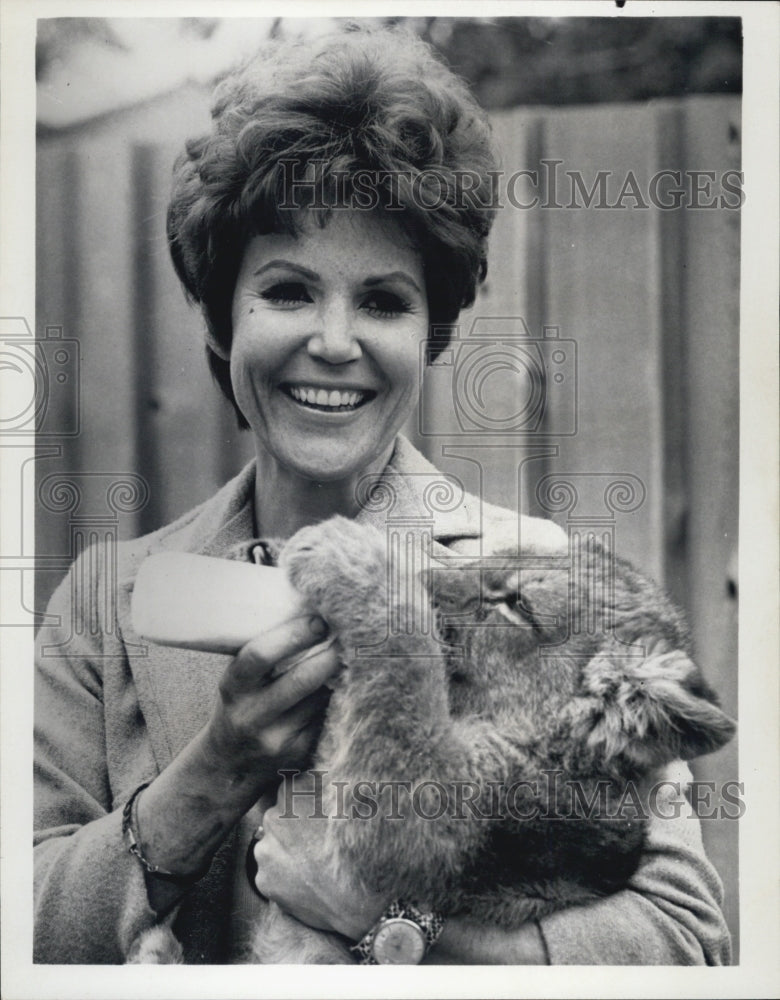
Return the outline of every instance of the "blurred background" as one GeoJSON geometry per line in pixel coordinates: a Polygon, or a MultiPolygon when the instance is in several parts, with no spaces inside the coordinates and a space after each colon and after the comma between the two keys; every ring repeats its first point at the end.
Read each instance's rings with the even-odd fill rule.
{"type": "MultiPolygon", "coordinates": [[[[461,321],[453,352],[429,374],[420,413],[407,428],[412,439],[439,465],[486,499],[571,524],[600,525],[614,534],[618,550],[661,581],[689,614],[700,663],[736,716],[739,357],[739,198],[722,189],[723,174],[740,170],[741,28],[736,18],[427,18],[398,18],[433,44],[491,112],[505,179],[520,170],[539,171],[539,186],[515,186],[516,201],[541,201],[531,209],[509,204],[499,214],[491,244],[489,277],[474,307],[461,321]],[[466,431],[452,419],[454,385],[462,343],[487,320],[496,336],[521,336],[526,370],[493,373],[487,395],[503,431],[472,407],[466,431]],[[679,170],[685,195],[679,208],[660,209],[647,198],[654,176],[679,170]],[[537,374],[550,371],[554,339],[564,377],[558,387],[550,380],[539,407],[537,374]],[[577,503],[553,503],[551,490],[558,479],[577,485],[577,503]],[[625,502],[608,504],[605,483],[628,482],[625,502]]],[[[61,382],[50,381],[37,449],[36,606],[40,625],[49,595],[82,545],[103,530],[127,538],[159,527],[211,495],[250,458],[251,447],[206,372],[200,315],[186,304],[169,261],[164,229],[171,167],[186,138],[206,129],[213,82],[267,36],[307,34],[334,28],[335,20],[69,18],[38,21],[37,292],[36,335],[52,370],[60,366],[61,382]],[[127,475],[143,485],[131,503],[106,505],[106,484],[127,475]],[[80,483],[78,503],[57,489],[65,481],[80,483]]],[[[707,848],[725,880],[727,916],[738,946],[737,823],[726,818],[702,822],[707,848]]],[[[716,782],[738,778],[736,745],[694,764],[697,778],[716,782]]],[[[658,192],[669,203],[669,178],[658,192]]]]}

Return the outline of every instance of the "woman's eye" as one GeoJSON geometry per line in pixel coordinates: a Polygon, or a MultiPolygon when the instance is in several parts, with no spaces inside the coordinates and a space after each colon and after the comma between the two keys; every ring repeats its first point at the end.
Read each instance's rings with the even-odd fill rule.
{"type": "Polygon", "coordinates": [[[311,302],[312,300],[305,286],[299,282],[280,282],[263,291],[260,296],[265,300],[277,304],[289,304],[307,302],[311,302]]]}
{"type": "Polygon", "coordinates": [[[363,307],[373,315],[382,318],[388,318],[410,312],[410,303],[394,292],[386,291],[374,291],[363,300],[363,307]]]}

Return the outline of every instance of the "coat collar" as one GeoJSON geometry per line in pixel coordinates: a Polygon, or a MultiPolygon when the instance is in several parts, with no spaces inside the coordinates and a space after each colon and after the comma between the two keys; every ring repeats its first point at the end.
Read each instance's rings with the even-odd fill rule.
{"type": "MultiPolygon", "coordinates": [[[[357,520],[384,530],[389,522],[426,525],[437,541],[447,544],[456,539],[481,537],[484,517],[499,511],[465,492],[456,477],[440,472],[403,437],[399,436],[390,462],[380,475],[365,478],[358,487],[361,505],[357,520]]],[[[160,548],[194,552],[215,557],[230,557],[235,548],[253,539],[255,522],[253,503],[255,476],[254,459],[211,500],[198,509],[194,518],[162,536],[148,551],[160,548]]]]}

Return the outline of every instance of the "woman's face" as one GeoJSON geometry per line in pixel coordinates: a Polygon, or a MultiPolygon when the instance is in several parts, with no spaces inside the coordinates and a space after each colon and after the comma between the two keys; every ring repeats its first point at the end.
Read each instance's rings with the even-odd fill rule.
{"type": "Polygon", "coordinates": [[[429,330],[422,261],[396,221],[369,213],[335,213],[322,229],[314,220],[305,224],[299,235],[272,234],[253,237],[247,245],[235,288],[232,310],[231,378],[236,399],[254,434],[259,453],[271,456],[284,470],[323,483],[382,469],[390,455],[395,437],[416,403],[420,388],[421,345],[429,330]]]}

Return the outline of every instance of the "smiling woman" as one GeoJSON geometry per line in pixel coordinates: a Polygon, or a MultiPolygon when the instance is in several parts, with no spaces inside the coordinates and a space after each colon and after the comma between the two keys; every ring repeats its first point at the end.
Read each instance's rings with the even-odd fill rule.
{"type": "Polygon", "coordinates": [[[40,639],[37,662],[35,959],[39,962],[116,963],[139,958],[134,946],[144,932],[172,925],[185,962],[227,963],[244,959],[248,929],[272,899],[301,921],[341,936],[359,961],[470,963],[719,963],[729,960],[717,878],[703,854],[696,823],[682,814],[683,801],[668,803],[677,819],[649,824],[648,849],[629,887],[611,897],[508,929],[473,924],[468,913],[429,913],[424,899],[402,902],[362,883],[360,870],[335,872],[321,863],[322,827],[305,819],[278,824],[271,808],[265,836],[251,854],[259,867],[248,881],[244,864],[254,833],[277,794],[280,770],[303,768],[312,757],[339,663],[323,619],[303,614],[253,639],[233,657],[146,644],[134,630],[129,604],[139,567],[148,555],[164,550],[255,562],[271,562],[279,541],[335,515],[375,525],[384,541],[400,525],[418,527],[443,558],[487,556],[513,545],[559,552],[567,537],[551,523],[496,508],[456,490],[399,433],[419,394],[424,365],[446,347],[453,325],[485,277],[494,164],[488,121],[465,87],[417,38],[396,30],[356,30],[305,43],[274,43],[217,87],[209,134],[189,142],[175,169],[167,232],[174,265],[187,292],[203,311],[208,364],[254,444],[255,459],[214,497],[166,528],[118,548],[117,604],[101,600],[100,555],[88,550],[51,600],[45,645],[40,639]],[[74,607],[91,609],[88,621],[68,632],[74,607]],[[379,947],[389,927],[397,937],[392,949],[379,947]]]}
{"type": "Polygon", "coordinates": [[[429,329],[422,259],[397,223],[374,213],[339,212],[323,226],[302,221],[300,235],[272,234],[253,237],[247,246],[236,284],[232,309],[233,338],[229,354],[214,342],[211,348],[229,360],[232,386],[237,405],[252,430],[257,458],[256,505],[258,534],[287,537],[313,517],[327,516],[336,504],[353,517],[356,513],[359,477],[381,473],[390,459],[397,434],[416,403],[420,388],[421,350],[429,329]]]}

